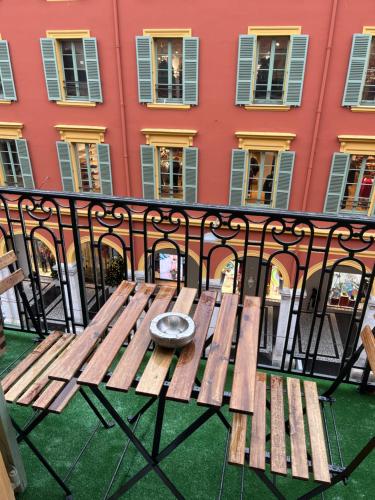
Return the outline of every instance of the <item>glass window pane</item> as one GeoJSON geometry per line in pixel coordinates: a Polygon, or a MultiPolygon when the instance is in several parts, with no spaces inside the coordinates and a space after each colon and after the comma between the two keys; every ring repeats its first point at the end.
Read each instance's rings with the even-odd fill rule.
{"type": "Polygon", "coordinates": [[[362,99],[364,101],[372,103],[375,103],[375,37],[372,38],[369,58],[367,71],[364,84],[362,99]]]}
{"type": "Polygon", "coordinates": [[[61,43],[62,56],[65,84],[65,92],[67,98],[74,98],[87,99],[88,97],[87,77],[82,40],[62,40],[61,43]]]}
{"type": "Polygon", "coordinates": [[[272,198],[274,182],[274,173],[277,157],[277,152],[267,152],[253,151],[249,153],[249,173],[247,203],[259,205],[268,205],[272,204],[272,198]]]}
{"type": "Polygon", "coordinates": [[[5,184],[9,186],[24,187],[23,179],[18,156],[16,144],[14,140],[0,140],[0,163],[3,171],[4,179],[5,184]]]}
{"type": "Polygon", "coordinates": [[[96,144],[75,143],[75,147],[77,162],[79,170],[80,186],[80,191],[85,192],[100,192],[100,177],[97,154],[96,144]]]}
{"type": "Polygon", "coordinates": [[[352,155],[341,206],[341,209],[359,212],[363,212],[367,213],[371,204],[375,174],[375,156],[352,155]]]}
{"type": "Polygon", "coordinates": [[[282,101],[283,95],[286,62],[287,58],[287,53],[289,41],[289,37],[258,37],[257,56],[257,71],[255,85],[255,91],[254,96],[256,101],[269,102],[282,101]]]}
{"type": "Polygon", "coordinates": [[[154,39],[155,46],[157,75],[156,90],[157,98],[163,101],[169,100],[181,102],[182,100],[182,80],[183,50],[183,42],[181,38],[173,39],[162,38],[160,39],[154,39]]]}
{"type": "Polygon", "coordinates": [[[161,198],[170,198],[183,199],[183,152],[182,148],[177,148],[159,147],[159,169],[160,173],[159,178],[160,185],[159,190],[161,198]]]}

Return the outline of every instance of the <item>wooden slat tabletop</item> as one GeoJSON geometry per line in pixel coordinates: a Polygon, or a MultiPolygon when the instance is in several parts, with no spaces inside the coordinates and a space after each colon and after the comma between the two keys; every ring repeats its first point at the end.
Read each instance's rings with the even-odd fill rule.
{"type": "Polygon", "coordinates": [[[271,388],[271,471],[278,474],[286,475],[287,471],[286,453],[285,432],[284,406],[283,391],[283,380],[281,377],[272,375],[270,384],[271,388]]]}
{"type": "Polygon", "coordinates": [[[136,284],[132,282],[123,281],[116,290],[98,312],[82,334],[78,336],[74,343],[74,349],[70,349],[60,360],[60,362],[50,374],[50,378],[66,381],[71,380],[82,365],[95,346],[98,341],[103,335],[108,326],[128,298],[136,284]]]}
{"type": "Polygon", "coordinates": [[[230,354],[232,338],[233,339],[239,296],[230,294],[223,294],[222,300],[211,346],[203,378],[201,384],[201,389],[197,400],[198,404],[218,407],[222,406],[223,394],[230,354]]]}
{"type": "Polygon", "coordinates": [[[255,398],[254,405],[254,413],[252,419],[252,427],[251,432],[249,466],[256,469],[265,470],[266,432],[266,389],[267,377],[265,373],[257,372],[256,375],[255,398]]]}
{"type": "Polygon", "coordinates": [[[287,377],[287,388],[289,408],[290,439],[291,445],[292,475],[298,478],[308,480],[309,476],[305,434],[303,412],[301,392],[300,382],[299,379],[287,377]]]}

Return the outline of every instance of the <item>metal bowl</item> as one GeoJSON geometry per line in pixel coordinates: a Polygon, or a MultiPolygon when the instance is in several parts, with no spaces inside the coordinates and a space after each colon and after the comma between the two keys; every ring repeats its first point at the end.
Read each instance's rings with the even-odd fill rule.
{"type": "Polygon", "coordinates": [[[193,339],[195,332],[195,323],[188,315],[180,313],[168,312],[156,316],[152,321],[150,325],[150,336],[155,343],[161,346],[171,348],[177,348],[185,346],[193,339]]]}

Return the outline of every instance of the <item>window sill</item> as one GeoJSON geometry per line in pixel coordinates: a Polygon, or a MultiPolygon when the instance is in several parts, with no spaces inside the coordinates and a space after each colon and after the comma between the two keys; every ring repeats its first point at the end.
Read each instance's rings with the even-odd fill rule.
{"type": "Polygon", "coordinates": [[[160,109],[190,109],[191,107],[191,105],[187,104],[183,104],[163,103],[147,103],[147,107],[149,108],[160,109]]]}
{"type": "Polygon", "coordinates": [[[62,101],[56,101],[56,104],[60,106],[68,106],[87,107],[95,107],[97,103],[96,102],[82,101],[72,101],[64,100],[62,101]]]}
{"type": "Polygon", "coordinates": [[[367,106],[363,105],[361,106],[353,106],[349,109],[354,112],[375,112],[375,106],[367,106]]]}
{"type": "Polygon", "coordinates": [[[274,111],[288,111],[292,108],[291,107],[287,105],[270,105],[264,104],[262,105],[258,104],[254,104],[256,105],[245,106],[244,108],[248,111],[257,111],[261,110],[274,111]]]}
{"type": "Polygon", "coordinates": [[[9,100],[0,100],[0,105],[3,104],[10,104],[13,102],[9,100]]]}

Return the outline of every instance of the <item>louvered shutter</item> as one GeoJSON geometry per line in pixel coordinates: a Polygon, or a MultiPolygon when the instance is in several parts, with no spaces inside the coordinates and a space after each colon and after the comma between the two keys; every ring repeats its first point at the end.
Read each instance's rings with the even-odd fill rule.
{"type": "Polygon", "coordinates": [[[144,103],[153,103],[152,74],[152,50],[151,46],[152,40],[150,36],[136,36],[136,53],[137,61],[138,83],[138,90],[139,102],[144,103]]]}
{"type": "Polygon", "coordinates": [[[156,199],[155,190],[155,147],[147,145],[141,145],[141,160],[142,174],[143,194],[144,199],[156,199]]]}
{"type": "Polygon", "coordinates": [[[352,44],[350,57],[342,105],[345,106],[355,106],[361,103],[363,84],[365,78],[370,51],[371,39],[371,35],[361,34],[354,34],[352,44]]]}
{"type": "Polygon", "coordinates": [[[276,182],[275,202],[273,203],[274,208],[283,209],[287,210],[288,209],[291,186],[292,177],[294,165],[295,157],[295,152],[291,151],[283,151],[279,153],[279,161],[278,176],[276,182]]]}
{"type": "Polygon", "coordinates": [[[17,100],[14,82],[11,64],[9,52],[8,42],[4,40],[0,40],[0,77],[3,89],[3,96],[0,96],[1,99],[15,101],[17,100]]]}
{"type": "Polygon", "coordinates": [[[183,180],[184,196],[184,200],[189,203],[196,203],[197,201],[198,168],[198,148],[194,147],[187,147],[183,149],[183,180]]]}
{"type": "Polygon", "coordinates": [[[57,141],[56,143],[62,182],[64,191],[71,192],[75,191],[72,166],[70,150],[70,147],[68,143],[60,141],[57,141]]]}
{"type": "Polygon", "coordinates": [[[195,37],[184,37],[183,40],[183,100],[184,104],[197,105],[198,103],[198,88],[199,44],[199,38],[195,37]]]}
{"type": "Polygon", "coordinates": [[[34,183],[31,165],[30,159],[27,142],[24,138],[15,140],[21,172],[23,177],[24,187],[30,189],[34,189],[34,183]]]}
{"type": "Polygon", "coordinates": [[[337,213],[340,209],[349,168],[350,160],[350,155],[345,153],[334,153],[332,160],[329,180],[324,209],[324,212],[331,213],[337,213]]]}
{"type": "Polygon", "coordinates": [[[285,104],[293,106],[300,106],[301,102],[307,54],[308,44],[309,39],[308,35],[291,35],[291,39],[290,58],[286,89],[285,104]]]}
{"type": "Polygon", "coordinates": [[[244,195],[245,187],[245,178],[247,158],[248,156],[247,151],[239,149],[233,149],[232,152],[231,175],[229,201],[230,205],[239,206],[243,204],[244,195]]]}
{"type": "Polygon", "coordinates": [[[48,95],[48,99],[52,101],[56,101],[61,100],[61,94],[60,83],[58,74],[58,70],[56,58],[56,41],[51,38],[41,38],[40,40],[43,62],[46,85],[48,95]]]}
{"type": "Polygon", "coordinates": [[[101,183],[101,190],[103,194],[109,195],[113,195],[112,180],[111,171],[110,148],[109,144],[97,144],[97,151],[99,167],[101,183]]]}
{"type": "Polygon", "coordinates": [[[256,52],[256,35],[239,35],[238,54],[237,75],[236,90],[236,97],[235,104],[240,105],[249,105],[252,103],[252,99],[254,75],[254,60],[256,52]]]}
{"type": "Polygon", "coordinates": [[[93,102],[103,102],[101,84],[98,55],[96,38],[83,38],[83,45],[86,69],[88,89],[89,96],[89,100],[93,102]]]}

